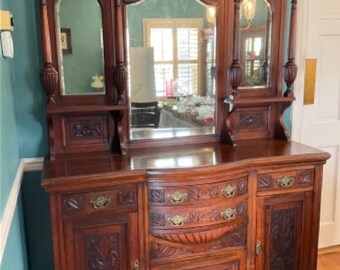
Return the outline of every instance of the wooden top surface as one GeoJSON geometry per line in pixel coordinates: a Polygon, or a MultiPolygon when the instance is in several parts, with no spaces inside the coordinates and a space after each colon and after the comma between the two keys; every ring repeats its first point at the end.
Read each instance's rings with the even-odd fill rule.
{"type": "Polygon", "coordinates": [[[86,153],[70,155],[58,156],[53,160],[46,160],[44,167],[44,175],[43,186],[54,186],[66,181],[74,180],[82,178],[94,179],[121,178],[125,175],[132,181],[142,181],[146,172],[150,173],[161,170],[189,168],[192,170],[209,170],[213,166],[221,165],[225,169],[227,168],[238,169],[246,168],[250,166],[259,166],[282,165],[292,163],[319,162],[323,162],[331,156],[327,153],[319,150],[299,143],[273,140],[252,140],[240,142],[235,148],[229,145],[218,143],[211,143],[180,146],[162,147],[143,149],[136,149],[129,151],[126,156],[117,155],[107,152],[86,153]]]}

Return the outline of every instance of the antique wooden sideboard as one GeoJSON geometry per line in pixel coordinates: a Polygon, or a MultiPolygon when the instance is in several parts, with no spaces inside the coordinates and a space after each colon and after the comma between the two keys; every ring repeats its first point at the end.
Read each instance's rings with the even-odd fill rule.
{"type": "MultiPolygon", "coordinates": [[[[41,80],[47,96],[46,111],[49,131],[50,153],[44,164],[42,185],[50,195],[55,270],[167,269],[235,270],[239,269],[304,270],[316,269],[323,167],[330,154],[290,140],[282,115],[294,100],[293,85],[298,69],[294,62],[297,0],[138,0],[100,0],[96,1],[40,0],[43,61],[41,80]],[[161,29],[166,36],[165,24],[185,28],[178,32],[196,36],[197,53],[178,54],[189,59],[187,63],[180,57],[170,65],[178,65],[173,74],[184,64],[187,72],[178,75],[178,87],[181,76],[200,70],[200,76],[191,76],[190,81],[197,78],[197,85],[185,90],[185,99],[178,95],[170,99],[185,101],[184,112],[194,119],[204,104],[197,101],[209,101],[209,114],[195,119],[210,124],[192,128],[134,127],[131,123],[131,101],[134,70],[129,59],[129,46],[133,47],[139,32],[143,32],[144,46],[148,44],[145,40],[161,29]],[[89,39],[98,45],[92,52],[89,40],[78,42],[77,27],[83,25],[81,36],[97,26],[94,32],[99,37],[89,39]],[[78,75],[82,72],[85,83],[80,86],[78,75]],[[147,32],[148,23],[159,30],[147,32]],[[104,56],[97,68],[95,59],[104,56]],[[193,22],[204,27],[195,29],[193,22]],[[287,61],[283,60],[287,46],[287,61]],[[144,11],[148,16],[138,18],[144,11]],[[199,92],[202,97],[194,99],[199,92]],[[86,54],[79,54],[85,48],[86,54]],[[87,64],[81,61],[88,58],[87,64]]],[[[152,64],[145,65],[145,69],[152,67],[164,68],[169,62],[157,61],[157,42],[151,43],[155,53],[152,64]]],[[[163,93],[162,99],[147,101],[157,103],[167,99],[163,93]]],[[[171,54],[168,46],[164,56],[171,54]]],[[[178,104],[172,103],[175,111],[178,104]]]]}
{"type": "Polygon", "coordinates": [[[45,162],[43,187],[50,193],[51,216],[53,227],[53,238],[56,269],[241,269],[316,269],[322,166],[329,155],[304,145],[279,141],[256,140],[242,143],[236,147],[214,143],[151,151],[141,150],[125,156],[114,156],[107,153],[95,153],[88,156],[78,155],[45,162]],[[169,167],[169,159],[173,162],[169,167]]]}

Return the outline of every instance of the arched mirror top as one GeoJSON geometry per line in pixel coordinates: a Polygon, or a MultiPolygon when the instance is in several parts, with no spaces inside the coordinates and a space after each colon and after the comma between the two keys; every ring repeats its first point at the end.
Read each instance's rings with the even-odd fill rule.
{"type": "Polygon", "coordinates": [[[268,88],[270,84],[270,78],[271,74],[270,69],[271,56],[272,18],[272,13],[271,6],[267,0],[244,0],[241,2],[240,17],[240,63],[243,69],[242,78],[240,85],[240,89],[245,88],[268,88]]]}

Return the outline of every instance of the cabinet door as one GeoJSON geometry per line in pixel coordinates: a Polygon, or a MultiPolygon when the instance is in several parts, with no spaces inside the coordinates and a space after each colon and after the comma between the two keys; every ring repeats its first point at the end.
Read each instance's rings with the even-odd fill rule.
{"type": "Polygon", "coordinates": [[[138,265],[139,244],[138,227],[138,213],[124,213],[122,214],[108,214],[105,216],[90,217],[71,221],[65,221],[64,226],[66,260],[67,270],[73,270],[77,269],[86,270],[108,270],[117,269],[121,270],[134,269],[135,265],[138,265]]]}
{"type": "Polygon", "coordinates": [[[311,243],[312,198],[312,192],[302,192],[280,195],[266,196],[258,198],[256,242],[255,241],[256,265],[256,269],[274,270],[303,270],[307,269],[311,270],[309,263],[310,259],[310,251],[311,245],[317,243],[311,243]]]}

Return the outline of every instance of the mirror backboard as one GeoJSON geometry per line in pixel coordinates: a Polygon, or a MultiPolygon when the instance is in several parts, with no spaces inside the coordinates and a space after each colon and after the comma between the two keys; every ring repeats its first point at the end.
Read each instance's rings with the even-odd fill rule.
{"type": "Polygon", "coordinates": [[[215,9],[202,4],[195,0],[146,0],[127,7],[127,34],[129,82],[130,110],[130,140],[166,138],[214,134],[216,119],[215,107],[216,83],[216,44],[215,9]]]}

